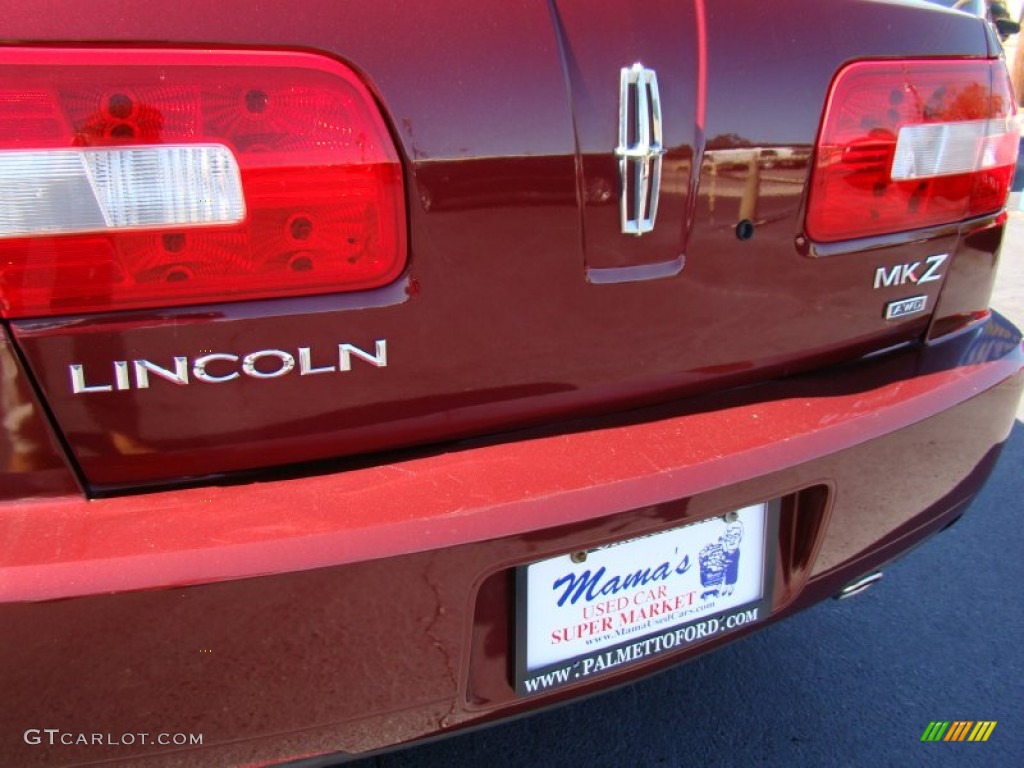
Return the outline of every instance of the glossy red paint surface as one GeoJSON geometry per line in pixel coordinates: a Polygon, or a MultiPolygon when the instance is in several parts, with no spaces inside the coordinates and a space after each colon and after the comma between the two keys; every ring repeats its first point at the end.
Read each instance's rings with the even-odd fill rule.
{"type": "Polygon", "coordinates": [[[567,91],[572,104],[574,137],[579,158],[578,180],[587,278],[590,282],[627,281],[677,271],[687,252],[688,232],[692,226],[696,188],[694,170],[702,141],[699,113],[705,72],[701,68],[695,5],[691,2],[658,1],[646,10],[661,19],[657,25],[622,23],[632,16],[634,5],[626,0],[603,4],[599,13],[587,2],[555,3],[567,76],[567,91]],[[665,134],[661,199],[653,233],[642,237],[621,235],[620,224],[618,158],[608,150],[617,143],[619,102],[618,71],[612,61],[629,68],[636,61],[657,71],[665,134]]]}
{"type": "Polygon", "coordinates": [[[237,578],[387,557],[529,532],[695,495],[812,460],[819,455],[862,443],[927,418],[1011,377],[1022,367],[1018,334],[1006,321],[992,321],[971,337],[997,340],[998,358],[978,366],[951,367],[914,377],[917,365],[938,365],[949,352],[970,357],[964,340],[920,358],[914,352],[865,366],[861,376],[893,379],[864,393],[854,373],[835,379],[825,374],[787,397],[785,382],[773,396],[723,410],[712,400],[682,407],[685,415],[498,444],[308,478],[186,490],[86,501],[77,496],[3,506],[3,599],[37,600],[237,578]]]}
{"type": "Polygon", "coordinates": [[[68,466],[63,450],[50,429],[45,413],[35,395],[13,347],[4,330],[0,329],[0,499],[60,496],[75,496],[81,491],[68,466]]]}
{"type": "MultiPolygon", "coordinates": [[[[364,752],[511,715],[640,676],[727,642],[721,639],[556,693],[520,701],[512,691],[512,568],[540,559],[709,518],[751,503],[780,499],[781,517],[771,621],[826,597],[957,518],[986,478],[1010,428],[1023,383],[1021,333],[987,307],[1004,222],[998,215],[901,235],[820,246],[802,233],[807,169],[829,83],[842,64],[859,58],[994,57],[984,24],[965,16],[859,0],[666,4],[660,28],[625,5],[561,1],[480,7],[450,0],[410,4],[303,0],[292,5],[185,1],[144,14],[121,0],[87,8],[67,0],[26,5],[0,0],[10,44],[302,49],[333,55],[357,71],[377,100],[401,155],[409,205],[409,269],[390,286],[349,294],[16,321],[0,337],[5,390],[30,409],[39,462],[0,475],[0,691],[0,763],[27,766],[48,762],[19,735],[45,721],[86,732],[161,729],[205,733],[204,748],[193,756],[149,747],[63,751],[63,760],[172,764],[181,759],[253,765],[337,751],[364,752]],[[650,54],[672,103],[665,206],[650,250],[618,239],[616,195],[608,196],[619,70],[650,54]],[[74,394],[68,365],[80,364],[92,386],[111,381],[114,360],[170,366],[174,358],[278,350],[324,372],[176,386],[156,375],[148,388],[74,394]],[[883,306],[906,295],[902,286],[873,287],[876,273],[938,255],[950,254],[941,279],[918,289],[937,310],[902,321],[884,321],[883,306]],[[898,462],[908,476],[935,479],[907,495],[887,468],[898,462]],[[599,270],[634,270],[617,283],[593,279],[599,270]],[[656,271],[683,255],[681,273],[656,271]],[[737,238],[739,222],[750,221],[753,238],[737,238]]],[[[5,400],[0,460],[14,455],[25,430],[8,426],[5,400]]]]}
{"type": "MultiPolygon", "coordinates": [[[[402,153],[410,195],[410,263],[405,277],[390,287],[352,295],[17,322],[12,329],[87,482],[102,491],[421,444],[686,395],[835,361],[922,335],[928,318],[884,321],[884,298],[871,288],[875,270],[955,250],[956,241],[943,235],[826,260],[809,258],[798,246],[808,156],[832,74],[848,59],[884,55],[989,55],[982,23],[950,14],[914,15],[914,38],[904,39],[911,9],[853,2],[765,9],[706,8],[706,96],[703,136],[699,129],[701,35],[693,31],[698,7],[675,3],[672,24],[635,26],[619,37],[616,8],[573,3],[504,7],[485,24],[460,24],[437,41],[431,21],[467,11],[445,2],[396,10],[386,4],[359,10],[360,24],[330,24],[345,4],[308,2],[295,13],[238,12],[231,2],[203,11],[205,39],[233,45],[316,48],[340,57],[361,73],[378,96],[402,153]],[[617,198],[595,189],[608,184],[616,135],[617,71],[643,54],[656,58],[669,109],[666,192],[655,237],[633,241],[616,232],[617,198]],[[209,352],[241,356],[261,350],[310,351],[312,368],[334,365],[339,343],[372,351],[377,340],[387,341],[387,368],[354,364],[352,372],[180,386],[159,379],[147,390],[73,394],[68,366],[80,363],[89,383],[108,386],[118,361],[146,360],[170,369],[176,356],[194,360],[209,352]],[[685,255],[684,271],[660,279],[594,284],[592,270],[619,267],[668,264],[685,255]],[[806,20],[800,46],[773,28],[769,19],[788,13],[806,20]],[[754,160],[751,148],[798,157],[793,167],[773,167],[770,154],[754,160]],[[739,241],[734,228],[744,218],[756,225],[752,240],[739,241]],[[744,52],[757,49],[759,64],[753,68],[744,52]],[[771,67],[770,82],[756,75],[771,67]]],[[[102,23],[71,15],[80,40],[197,44],[188,2],[170,18],[126,14],[102,23]]],[[[62,36],[44,16],[14,13],[7,33],[13,40],[60,40],[62,36]]],[[[925,292],[933,305],[942,283],[932,283],[925,292]]]]}
{"type": "MultiPolygon", "coordinates": [[[[302,483],[311,493],[275,503],[286,490],[274,484],[208,491],[209,506],[188,491],[85,503],[72,499],[5,510],[1,541],[24,529],[0,614],[0,642],[10,650],[0,661],[0,676],[9,702],[0,715],[0,733],[18,735],[45,717],[70,730],[162,729],[204,733],[204,762],[257,764],[328,751],[358,752],[516,713],[648,672],[715,646],[722,640],[555,694],[519,701],[510,683],[508,568],[558,554],[702,519],[756,501],[812,490],[795,530],[814,522],[801,558],[789,553],[781,535],[774,619],[827,596],[956,517],[983,481],[1013,420],[1022,385],[1020,334],[997,317],[991,323],[923,354],[911,349],[856,365],[839,377],[808,375],[719,398],[690,413],[648,413],[634,423],[583,423],[578,431],[415,460],[373,473],[347,472],[302,483]],[[901,493],[903,476],[933,469],[942,466],[922,496],[901,493]],[[227,493],[259,501],[259,505],[227,505],[227,493]],[[264,572],[264,576],[209,583],[228,576],[264,572]],[[17,602],[76,593],[79,599],[17,602]],[[898,462],[903,473],[874,471],[898,462]],[[154,554],[135,558],[140,541],[154,554]]],[[[66,760],[118,758],[172,764],[180,754],[122,748],[62,752],[66,760]]],[[[5,737],[0,754],[9,763],[28,766],[46,762],[45,753],[5,737]]]]}

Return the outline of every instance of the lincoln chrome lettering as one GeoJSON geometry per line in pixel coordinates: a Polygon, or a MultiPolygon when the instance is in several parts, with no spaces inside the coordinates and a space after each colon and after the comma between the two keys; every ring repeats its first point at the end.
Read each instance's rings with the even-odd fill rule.
{"type": "Polygon", "coordinates": [[[312,347],[299,347],[295,353],[278,349],[264,349],[241,355],[224,352],[209,352],[193,358],[186,356],[174,356],[167,362],[158,363],[144,359],[113,361],[105,376],[93,371],[87,373],[84,363],[69,364],[71,389],[74,394],[121,391],[149,388],[152,380],[157,379],[184,387],[196,381],[212,384],[226,383],[245,377],[259,380],[274,379],[290,374],[297,370],[300,376],[350,372],[355,362],[378,368],[387,367],[387,340],[375,340],[373,353],[350,343],[337,344],[337,353],[316,355],[312,347]]]}

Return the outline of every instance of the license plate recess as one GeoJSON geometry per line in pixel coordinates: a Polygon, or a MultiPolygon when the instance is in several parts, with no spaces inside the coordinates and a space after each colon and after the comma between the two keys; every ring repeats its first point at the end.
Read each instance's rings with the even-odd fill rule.
{"type": "Polygon", "coordinates": [[[708,640],[764,619],[770,611],[778,521],[778,503],[768,502],[750,506],[711,519],[589,550],[546,559],[517,569],[516,634],[516,688],[518,695],[529,696],[573,684],[708,640]]]}

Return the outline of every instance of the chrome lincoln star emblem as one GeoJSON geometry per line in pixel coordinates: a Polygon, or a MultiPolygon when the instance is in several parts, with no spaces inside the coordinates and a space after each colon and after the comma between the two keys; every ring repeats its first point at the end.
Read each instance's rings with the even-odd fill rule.
{"type": "Polygon", "coordinates": [[[666,151],[662,144],[662,119],[656,72],[637,63],[631,67],[621,69],[620,80],[619,144],[614,151],[619,160],[620,186],[620,216],[622,233],[639,236],[653,230],[660,191],[662,156],[666,151]]]}

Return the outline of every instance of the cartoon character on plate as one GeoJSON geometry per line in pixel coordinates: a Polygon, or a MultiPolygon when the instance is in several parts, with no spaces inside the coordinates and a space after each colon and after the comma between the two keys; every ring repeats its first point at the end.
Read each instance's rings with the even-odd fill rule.
{"type": "Polygon", "coordinates": [[[701,549],[698,556],[701,580],[704,590],[701,595],[702,600],[714,596],[726,597],[733,593],[738,576],[738,567],[741,543],[743,536],[743,524],[736,519],[728,524],[723,534],[714,542],[710,542],[701,549]]]}

